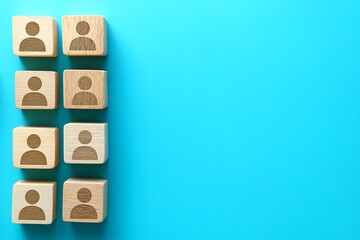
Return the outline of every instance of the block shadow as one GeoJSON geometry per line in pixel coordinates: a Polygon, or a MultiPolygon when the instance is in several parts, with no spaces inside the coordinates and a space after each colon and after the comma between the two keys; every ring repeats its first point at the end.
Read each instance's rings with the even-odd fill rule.
{"type": "Polygon", "coordinates": [[[47,58],[29,57],[21,57],[20,59],[23,66],[23,69],[25,69],[28,71],[57,71],[58,62],[58,58],[47,58]]]}
{"type": "Polygon", "coordinates": [[[53,169],[21,169],[22,173],[24,176],[26,180],[30,180],[49,181],[58,181],[59,170],[59,166],[58,166],[53,169]]]}
{"type": "Polygon", "coordinates": [[[70,63],[71,69],[80,69],[99,70],[107,70],[108,62],[108,57],[106,56],[102,57],[69,57],[69,61],[70,63]]]}
{"type": "Polygon", "coordinates": [[[74,122],[107,122],[108,118],[108,108],[100,110],[69,110],[70,118],[71,121],[74,122]]]}
{"type": "Polygon", "coordinates": [[[22,110],[22,113],[27,123],[27,125],[32,126],[42,126],[46,127],[47,126],[52,127],[56,126],[56,125],[58,121],[59,111],[60,110],[57,109],[53,110],[22,110]]]}
{"type": "Polygon", "coordinates": [[[34,240],[45,239],[50,239],[54,238],[59,239],[55,237],[60,235],[64,232],[73,232],[77,239],[104,239],[104,236],[108,236],[108,232],[109,226],[107,218],[104,222],[95,224],[93,223],[80,223],[66,222],[62,222],[62,218],[61,214],[57,214],[57,218],[56,218],[55,222],[50,225],[30,225],[24,224],[20,226],[26,235],[26,239],[34,240]]]}

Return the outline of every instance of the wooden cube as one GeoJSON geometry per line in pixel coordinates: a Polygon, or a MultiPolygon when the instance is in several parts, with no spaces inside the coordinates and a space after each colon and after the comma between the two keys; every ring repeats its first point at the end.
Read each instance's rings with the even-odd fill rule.
{"type": "Polygon", "coordinates": [[[18,16],[14,16],[12,20],[13,40],[13,51],[15,55],[23,57],[57,57],[58,52],[57,39],[57,27],[56,22],[53,18],[49,17],[18,16]]]}
{"type": "Polygon", "coordinates": [[[18,127],[13,130],[13,163],[14,167],[18,168],[31,169],[50,169],[54,168],[58,165],[59,159],[58,129],[51,127],[18,127]]]}
{"type": "Polygon", "coordinates": [[[64,162],[72,164],[102,164],[106,162],[108,157],[108,127],[107,123],[69,123],[64,126],[64,162]]]}
{"type": "Polygon", "coordinates": [[[104,221],[107,216],[107,209],[108,187],[108,181],[103,179],[84,179],[72,178],[65,181],[63,189],[63,220],[67,222],[78,222],[99,223],[104,221]]]}
{"type": "Polygon", "coordinates": [[[106,108],[108,104],[107,95],[107,72],[99,70],[65,70],[63,75],[64,79],[63,84],[64,82],[64,107],[70,109],[102,109],[106,108]]]}
{"type": "Polygon", "coordinates": [[[62,18],[63,48],[63,54],[71,56],[107,56],[107,26],[105,18],[101,16],[65,16],[62,18]]]}
{"type": "Polygon", "coordinates": [[[56,109],[58,106],[58,73],[51,71],[17,71],[15,75],[15,104],[18,109],[56,109]]]}
{"type": "Polygon", "coordinates": [[[19,224],[51,224],[55,220],[56,214],[56,182],[50,181],[19,181],[13,185],[12,206],[12,222],[19,224]]]}

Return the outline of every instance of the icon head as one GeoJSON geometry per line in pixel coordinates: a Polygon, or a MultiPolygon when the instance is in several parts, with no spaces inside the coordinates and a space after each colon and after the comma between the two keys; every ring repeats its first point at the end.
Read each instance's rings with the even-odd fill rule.
{"type": "Polygon", "coordinates": [[[32,22],[27,23],[26,27],[25,28],[27,34],[31,36],[35,36],[40,32],[40,28],[38,24],[37,23],[32,21],[32,22]]]}
{"type": "Polygon", "coordinates": [[[91,200],[92,196],[92,195],[91,191],[87,188],[81,188],[77,193],[77,197],[80,202],[85,203],[89,202],[91,200]]]}
{"type": "Polygon", "coordinates": [[[79,35],[85,35],[89,33],[90,31],[90,25],[85,21],[81,21],[77,23],[76,30],[79,35]]]}
{"type": "Polygon", "coordinates": [[[89,144],[92,140],[92,135],[89,131],[85,130],[84,130],[80,132],[78,136],[79,142],[83,144],[89,144]]]}
{"type": "Polygon", "coordinates": [[[88,90],[90,89],[92,85],[92,81],[89,77],[85,76],[82,76],[78,81],[78,85],[81,90],[88,90]]]}
{"type": "Polygon", "coordinates": [[[26,192],[25,197],[26,202],[30,204],[35,204],[39,201],[40,197],[39,193],[35,190],[30,190],[26,192]]]}
{"type": "Polygon", "coordinates": [[[31,77],[28,81],[28,86],[30,90],[35,91],[39,90],[42,86],[42,82],[40,78],[35,76],[31,77]]]}
{"type": "Polygon", "coordinates": [[[30,148],[34,149],[38,148],[41,144],[41,140],[39,136],[35,134],[31,134],[27,139],[27,144],[30,148]]]}

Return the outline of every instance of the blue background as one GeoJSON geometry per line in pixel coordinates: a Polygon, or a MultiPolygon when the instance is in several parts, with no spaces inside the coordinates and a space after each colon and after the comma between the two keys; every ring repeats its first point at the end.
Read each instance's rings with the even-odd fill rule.
{"type": "Polygon", "coordinates": [[[165,240],[204,239],[238,239],[247,240],[270,239],[327,239],[360,239],[360,2],[356,0],[333,1],[309,0],[221,0],[188,0],[174,1],[162,0],[76,1],[72,0],[52,1],[1,1],[0,6],[0,124],[1,142],[0,239],[86,239],[165,240]],[[12,167],[12,128],[22,125],[61,127],[71,121],[104,121],[109,123],[109,162],[102,166],[77,166],[64,164],[61,156],[61,164],[54,170],[20,170],[12,167]],[[105,15],[109,29],[109,55],[105,58],[70,58],[63,55],[61,47],[57,59],[20,58],[12,55],[11,16],[16,15],[44,15],[56,18],[60,35],[62,15],[97,15],[105,15]],[[104,111],[75,111],[65,110],[60,96],[60,108],[55,111],[22,111],[14,108],[14,74],[16,70],[58,70],[62,78],[62,70],[71,69],[107,69],[109,73],[109,108],[104,111]],[[97,225],[63,223],[61,218],[62,182],[71,177],[109,178],[109,214],[105,223],[97,225]],[[11,224],[11,186],[20,179],[58,180],[58,192],[57,221],[51,226],[25,226],[11,224]]]}

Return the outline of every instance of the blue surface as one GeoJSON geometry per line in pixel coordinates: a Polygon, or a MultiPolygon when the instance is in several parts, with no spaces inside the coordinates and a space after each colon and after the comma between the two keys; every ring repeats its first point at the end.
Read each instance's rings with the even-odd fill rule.
{"type": "Polygon", "coordinates": [[[0,124],[1,142],[0,239],[102,239],[151,240],[218,239],[255,240],[264,239],[319,240],[360,239],[360,2],[355,0],[333,1],[285,0],[187,0],[177,1],[155,0],[86,1],[63,0],[58,2],[34,0],[30,1],[4,1],[0,3],[0,124]],[[95,177],[108,178],[110,191],[108,220],[103,224],[95,225],[64,223],[61,218],[61,204],[57,205],[57,220],[52,226],[24,226],[11,224],[11,190],[14,183],[21,179],[46,179],[57,180],[59,184],[58,199],[61,203],[62,184],[68,177],[95,177]],[[61,127],[69,121],[108,121],[110,132],[110,159],[105,166],[73,166],[62,163],[56,170],[49,171],[19,170],[12,167],[12,129],[18,125],[51,126],[61,127]],[[12,54],[11,19],[12,15],[46,15],[55,17],[61,30],[61,15],[105,15],[109,25],[109,54],[107,58],[68,58],[61,53],[57,59],[22,59],[12,54]],[[62,96],[59,111],[19,111],[14,107],[14,71],[19,70],[56,70],[60,72],[69,68],[107,69],[109,73],[109,108],[105,111],[71,111],[63,109],[62,96]]]}

